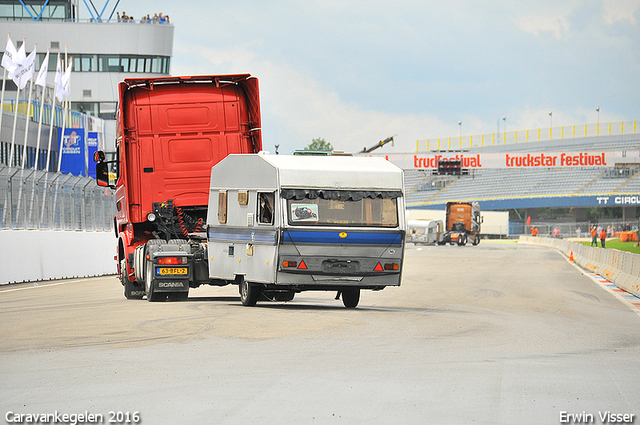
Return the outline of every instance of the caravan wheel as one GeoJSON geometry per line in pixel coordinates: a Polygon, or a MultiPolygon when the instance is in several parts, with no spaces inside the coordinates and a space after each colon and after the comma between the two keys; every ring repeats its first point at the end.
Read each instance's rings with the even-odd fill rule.
{"type": "Polygon", "coordinates": [[[255,306],[259,297],[261,293],[261,288],[251,282],[247,282],[244,278],[241,278],[239,285],[239,289],[241,301],[244,306],[255,306]]]}
{"type": "Polygon", "coordinates": [[[360,288],[346,288],[342,290],[342,298],[344,306],[348,308],[354,308],[358,305],[360,296],[360,288]]]}

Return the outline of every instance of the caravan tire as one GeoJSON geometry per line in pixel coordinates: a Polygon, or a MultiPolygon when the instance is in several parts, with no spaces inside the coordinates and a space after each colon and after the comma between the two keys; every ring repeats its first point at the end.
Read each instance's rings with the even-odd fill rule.
{"type": "Polygon", "coordinates": [[[360,288],[346,288],[341,291],[342,293],[342,298],[344,306],[348,308],[354,308],[358,306],[360,295],[360,288]]]}
{"type": "Polygon", "coordinates": [[[252,283],[247,281],[242,277],[239,283],[239,290],[240,294],[241,302],[244,306],[255,306],[259,297],[261,293],[260,287],[252,283]]]}

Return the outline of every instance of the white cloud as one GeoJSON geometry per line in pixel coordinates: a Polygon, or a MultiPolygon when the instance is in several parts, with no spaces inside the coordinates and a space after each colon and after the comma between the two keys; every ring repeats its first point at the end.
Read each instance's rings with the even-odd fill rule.
{"type": "Polygon", "coordinates": [[[529,33],[538,36],[542,33],[552,33],[554,38],[558,40],[566,39],[571,29],[571,27],[568,16],[572,11],[576,3],[575,2],[560,2],[549,5],[538,4],[534,6],[523,4],[516,2],[513,6],[518,8],[514,11],[516,15],[513,21],[519,29],[526,33],[529,33]]]}
{"type": "Polygon", "coordinates": [[[604,15],[604,19],[607,24],[613,24],[619,21],[627,21],[632,24],[636,24],[636,20],[634,14],[640,7],[640,1],[636,0],[603,0],[604,15]]]}

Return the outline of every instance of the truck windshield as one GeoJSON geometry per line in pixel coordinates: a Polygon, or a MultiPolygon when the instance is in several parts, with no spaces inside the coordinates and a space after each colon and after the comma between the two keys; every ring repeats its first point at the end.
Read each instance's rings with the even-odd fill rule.
{"type": "Polygon", "coordinates": [[[365,196],[346,197],[334,196],[339,199],[330,199],[312,194],[311,196],[299,196],[287,198],[287,209],[288,221],[290,225],[347,226],[398,227],[398,219],[397,196],[382,197],[378,196],[373,197],[365,196]]]}

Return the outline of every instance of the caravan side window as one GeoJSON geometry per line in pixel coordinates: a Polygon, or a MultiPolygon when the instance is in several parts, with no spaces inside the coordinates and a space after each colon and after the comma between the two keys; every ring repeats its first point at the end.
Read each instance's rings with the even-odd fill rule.
{"type": "Polygon", "coordinates": [[[257,215],[259,224],[274,224],[274,214],[275,192],[269,192],[267,193],[263,192],[258,192],[258,210],[257,215]]]}

